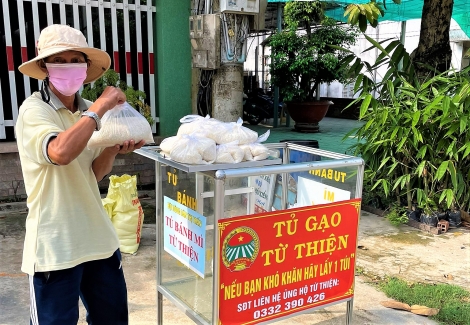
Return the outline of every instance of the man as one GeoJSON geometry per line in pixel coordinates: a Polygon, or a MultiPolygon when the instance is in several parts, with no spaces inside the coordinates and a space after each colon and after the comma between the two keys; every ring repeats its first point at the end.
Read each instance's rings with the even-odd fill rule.
{"type": "Polygon", "coordinates": [[[87,143],[94,131],[101,128],[100,119],[106,111],[126,101],[125,94],[118,88],[108,87],[94,103],[82,99],[77,92],[81,86],[99,78],[110,67],[110,57],[105,51],[89,47],[81,31],[64,25],[50,25],[41,32],[37,45],[38,55],[18,68],[24,74],[36,79],[44,80],[40,91],[33,94],[25,100],[20,108],[16,128],[17,142],[25,184],[29,211],[26,221],[26,232],[23,256],[22,271],[29,275],[31,302],[31,324],[58,324],[63,325],[78,324],[78,302],[79,296],[87,310],[87,320],[89,324],[128,324],[127,291],[121,263],[118,237],[102,205],[97,182],[110,173],[116,155],[128,153],[143,146],[144,141],[136,143],[132,140],[105,149],[88,149],[87,143]]]}

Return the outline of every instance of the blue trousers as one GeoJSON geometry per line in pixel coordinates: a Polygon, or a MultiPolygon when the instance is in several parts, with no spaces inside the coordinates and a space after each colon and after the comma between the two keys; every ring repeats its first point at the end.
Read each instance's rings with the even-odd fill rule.
{"type": "Polygon", "coordinates": [[[86,262],[70,269],[47,272],[36,272],[30,279],[31,314],[30,325],[76,325],[79,317],[79,296],[87,311],[86,319],[89,325],[128,325],[127,289],[121,263],[121,254],[118,249],[110,258],[86,262]]]}

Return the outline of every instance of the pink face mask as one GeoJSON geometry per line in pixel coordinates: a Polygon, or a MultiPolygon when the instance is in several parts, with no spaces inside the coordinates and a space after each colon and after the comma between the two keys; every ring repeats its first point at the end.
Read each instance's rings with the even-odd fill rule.
{"type": "Polygon", "coordinates": [[[46,67],[48,71],[49,80],[60,93],[66,96],[70,96],[76,93],[80,88],[83,84],[83,82],[86,78],[88,65],[87,63],[66,63],[62,64],[46,63],[46,67]]]}

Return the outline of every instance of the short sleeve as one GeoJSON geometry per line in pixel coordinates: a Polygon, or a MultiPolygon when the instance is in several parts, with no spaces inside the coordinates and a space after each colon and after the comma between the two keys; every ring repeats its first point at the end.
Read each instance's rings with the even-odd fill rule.
{"type": "Polygon", "coordinates": [[[60,120],[57,112],[51,107],[43,102],[36,102],[33,100],[28,100],[20,107],[18,119],[16,125],[17,140],[19,149],[25,157],[38,164],[53,164],[47,154],[47,146],[50,141],[60,133],[64,131],[60,126],[60,120]]]}

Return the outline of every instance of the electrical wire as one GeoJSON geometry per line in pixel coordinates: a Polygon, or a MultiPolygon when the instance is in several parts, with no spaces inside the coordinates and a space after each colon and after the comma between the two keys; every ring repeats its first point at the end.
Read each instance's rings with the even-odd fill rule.
{"type": "Polygon", "coordinates": [[[247,51],[249,52],[253,43],[253,42],[255,39],[255,37],[251,37],[251,41],[247,51]]]}
{"type": "Polygon", "coordinates": [[[233,61],[234,57],[234,55],[232,51],[231,52],[230,44],[229,31],[228,33],[229,28],[227,22],[227,17],[225,13],[222,13],[221,17],[222,21],[222,28],[225,41],[225,45],[226,57],[228,61],[233,61]]]}
{"type": "Polygon", "coordinates": [[[204,116],[208,115],[212,115],[212,78],[214,74],[214,70],[201,70],[199,81],[199,88],[197,96],[197,110],[199,115],[204,116]]]}
{"type": "Polygon", "coordinates": [[[242,63],[245,61],[246,57],[247,46],[246,41],[249,35],[249,21],[247,15],[242,15],[228,14],[222,13],[221,17],[222,23],[221,22],[222,27],[223,41],[224,39],[225,57],[226,61],[231,62],[235,62],[242,63]]]}
{"type": "Polygon", "coordinates": [[[201,12],[199,8],[200,8],[200,4],[201,0],[198,0],[197,9],[196,13],[198,16],[201,12]]]}

